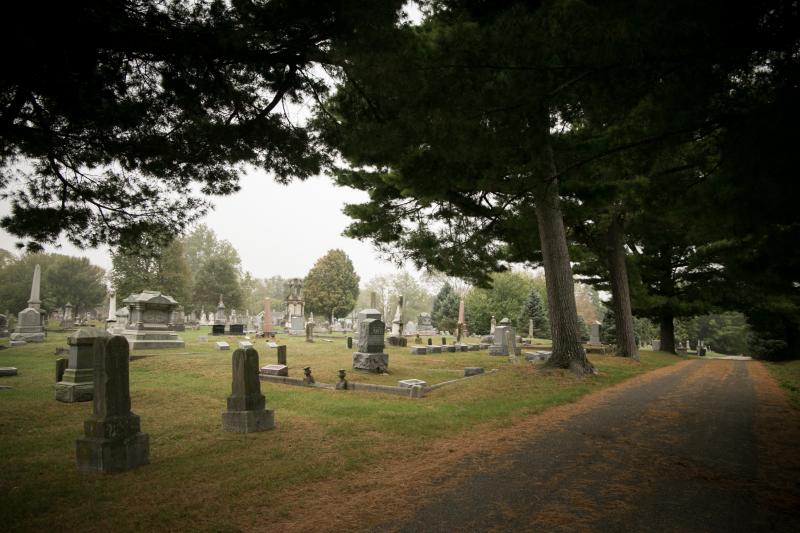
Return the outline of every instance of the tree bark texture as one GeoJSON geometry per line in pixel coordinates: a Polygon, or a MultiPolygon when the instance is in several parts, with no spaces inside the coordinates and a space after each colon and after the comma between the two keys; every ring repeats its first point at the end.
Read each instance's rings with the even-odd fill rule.
{"type": "Polygon", "coordinates": [[[674,316],[670,313],[665,313],[660,316],[660,351],[676,354],[675,346],[674,325],[674,316]]]}
{"type": "MultiPolygon", "coordinates": [[[[573,278],[561,208],[557,178],[547,178],[538,183],[535,191],[536,213],[543,259],[553,346],[552,354],[547,363],[550,366],[570,369],[581,374],[596,373],[593,365],[589,362],[579,337],[573,278]]],[[[552,164],[552,152],[548,151],[549,156],[552,164]]],[[[554,167],[551,175],[555,175],[554,167]]]]}
{"type": "Polygon", "coordinates": [[[614,308],[616,329],[616,355],[639,360],[639,354],[635,336],[630,296],[629,283],[624,245],[624,232],[623,223],[620,216],[614,215],[611,219],[607,232],[607,259],[611,285],[612,300],[614,308]]]}

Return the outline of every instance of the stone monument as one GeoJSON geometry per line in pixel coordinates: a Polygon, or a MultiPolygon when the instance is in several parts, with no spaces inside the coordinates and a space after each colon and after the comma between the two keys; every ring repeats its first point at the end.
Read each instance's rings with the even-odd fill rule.
{"type": "Polygon", "coordinates": [[[109,294],[109,307],[108,314],[106,320],[106,329],[113,330],[116,325],[117,320],[116,313],[116,292],[112,290],[109,294]]]}
{"type": "Polygon", "coordinates": [[[62,402],[69,403],[87,401],[91,401],[93,397],[94,385],[94,342],[99,338],[107,339],[108,335],[105,330],[93,328],[86,328],[79,330],[68,338],[69,352],[67,367],[60,379],[55,386],[55,399],[62,402]]]}
{"type": "Polygon", "coordinates": [[[465,321],[464,298],[460,297],[459,306],[457,328],[457,336],[456,343],[461,343],[463,338],[465,335],[465,321]]]}
{"type": "Polygon", "coordinates": [[[490,335],[493,335],[495,331],[496,325],[496,319],[494,315],[491,316],[490,327],[490,335]]]}
{"type": "Polygon", "coordinates": [[[378,373],[385,371],[388,367],[388,354],[383,352],[384,348],[385,323],[379,319],[367,318],[363,318],[359,324],[358,351],[353,353],[353,368],[378,373]]]}
{"type": "Polygon", "coordinates": [[[140,418],[132,413],[129,386],[129,349],[128,342],[124,337],[116,336],[109,338],[98,337],[94,345],[94,382],[93,415],[84,422],[85,437],[77,440],[76,445],[77,469],[86,472],[97,472],[108,473],[129,470],[149,463],[149,435],[140,431],[140,418]]]}
{"type": "Polygon", "coordinates": [[[287,310],[286,313],[287,322],[293,325],[292,318],[295,317],[300,317],[305,318],[304,309],[303,280],[299,278],[293,278],[288,280],[287,284],[288,292],[286,299],[287,310]]]}
{"type": "Polygon", "coordinates": [[[224,326],[226,323],[226,319],[225,306],[223,302],[222,294],[220,294],[220,298],[214,317],[214,325],[222,325],[224,331],[224,326]]]}
{"type": "Polygon", "coordinates": [[[122,333],[130,344],[130,349],[175,348],[182,348],[186,345],[174,330],[174,326],[171,322],[173,311],[179,306],[178,302],[171,297],[156,291],[144,291],[138,294],[132,294],[123,301],[129,312],[129,320],[125,329],[122,333]]]}
{"type": "Polygon", "coordinates": [[[305,328],[305,341],[309,343],[314,343],[314,330],[315,324],[313,319],[306,323],[305,328]]]}
{"type": "Polygon", "coordinates": [[[73,308],[72,304],[68,302],[65,306],[62,319],[60,323],[60,329],[69,329],[73,327],[75,321],[73,313],[73,308]]]}
{"type": "Polygon", "coordinates": [[[265,397],[261,393],[259,375],[259,360],[257,351],[253,348],[240,349],[234,351],[232,358],[232,391],[227,400],[227,411],[222,414],[222,430],[228,432],[248,433],[262,431],[274,428],[274,411],[266,409],[265,397]]]}
{"type": "Polygon", "coordinates": [[[273,330],[272,322],[271,305],[271,300],[265,297],[263,305],[263,315],[262,330],[267,337],[273,330]]]}
{"type": "Polygon", "coordinates": [[[116,323],[113,329],[113,334],[121,334],[127,326],[129,317],[129,312],[128,307],[124,306],[116,310],[116,323]]]}
{"type": "Polygon", "coordinates": [[[392,324],[392,330],[388,340],[391,346],[396,346],[403,347],[407,346],[407,341],[403,334],[403,307],[404,299],[401,294],[398,299],[398,304],[392,324]]]}
{"type": "Polygon", "coordinates": [[[10,341],[39,342],[43,342],[45,338],[42,322],[40,291],[41,271],[40,264],[35,266],[28,307],[18,313],[16,328],[14,332],[10,337],[10,341]]]}
{"type": "Polygon", "coordinates": [[[593,345],[597,345],[601,344],[600,334],[600,330],[601,322],[596,321],[591,324],[590,337],[588,344],[593,345]]]}
{"type": "Polygon", "coordinates": [[[503,318],[495,329],[494,338],[494,342],[489,348],[489,355],[499,356],[520,355],[522,350],[516,346],[516,335],[515,330],[508,318],[503,318]]]}
{"type": "Polygon", "coordinates": [[[418,315],[417,320],[417,335],[435,335],[436,331],[433,326],[431,316],[429,313],[423,312],[418,315]]]}

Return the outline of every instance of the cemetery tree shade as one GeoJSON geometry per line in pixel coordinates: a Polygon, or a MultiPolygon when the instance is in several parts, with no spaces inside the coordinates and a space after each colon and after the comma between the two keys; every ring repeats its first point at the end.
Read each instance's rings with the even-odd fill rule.
{"type": "Polygon", "coordinates": [[[9,312],[16,313],[26,308],[30,296],[32,275],[36,264],[41,265],[41,279],[40,290],[42,298],[42,307],[49,311],[60,309],[67,303],[71,303],[75,313],[84,312],[102,304],[107,292],[104,281],[105,271],[101,268],[92,264],[85,258],[79,258],[57,254],[25,254],[18,258],[13,259],[0,268],[0,299],[9,312]]]}
{"type": "MultiPolygon", "coordinates": [[[[516,272],[500,272],[491,276],[491,286],[487,288],[473,288],[465,295],[465,317],[470,331],[477,334],[484,335],[490,332],[491,317],[495,316],[498,323],[504,318],[508,318],[513,321],[517,320],[520,312],[534,286],[534,279],[525,274],[516,272]]],[[[524,325],[518,323],[519,331],[527,331],[527,321],[524,325]]]]}
{"type": "Polygon", "coordinates": [[[353,263],[344,251],[337,249],[333,249],[317,260],[305,279],[304,290],[306,312],[313,312],[319,317],[330,317],[331,313],[338,318],[346,316],[354,307],[359,294],[359,278],[354,269],[353,263]]]}
{"type": "Polygon", "coordinates": [[[67,3],[17,2],[3,3],[0,31],[5,56],[0,91],[0,161],[4,177],[0,185],[11,197],[11,209],[0,225],[35,249],[62,236],[81,247],[102,244],[130,246],[145,232],[157,237],[172,236],[186,227],[204,211],[206,202],[190,193],[192,185],[206,194],[230,194],[238,189],[238,169],[246,163],[267,169],[281,182],[317,174],[324,155],[304,125],[288,122],[281,105],[324,92],[325,87],[311,66],[326,61],[331,41],[364,35],[394,21],[402,2],[321,2],[309,0],[242,2],[128,0],[115,2],[67,3]],[[17,188],[11,176],[21,179],[17,188]]]}
{"type": "MultiPolygon", "coordinates": [[[[444,331],[456,331],[457,326],[460,298],[453,289],[449,282],[445,283],[435,297],[431,314],[432,323],[438,329],[444,331]]],[[[476,331],[474,326],[470,325],[470,331],[476,331]]]]}

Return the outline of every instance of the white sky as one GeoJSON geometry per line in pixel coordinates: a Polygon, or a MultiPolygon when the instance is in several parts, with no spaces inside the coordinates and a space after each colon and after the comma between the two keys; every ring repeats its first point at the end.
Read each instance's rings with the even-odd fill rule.
{"type": "MultiPolygon", "coordinates": [[[[347,238],[340,235],[351,220],[341,212],[345,203],[357,203],[368,199],[365,192],[347,188],[335,187],[329,177],[316,177],[303,182],[295,181],[286,186],[278,184],[262,171],[255,170],[242,176],[240,192],[230,196],[211,198],[214,208],[202,221],[214,230],[220,238],[230,241],[240,254],[244,270],[260,278],[278,275],[285,277],[304,277],[317,259],[333,248],[341,248],[350,257],[363,284],[378,275],[397,272],[395,266],[379,259],[371,244],[347,238]]],[[[91,262],[106,269],[110,269],[111,263],[107,248],[82,250],[64,243],[60,248],[46,247],[46,251],[88,257],[91,262]]],[[[0,247],[16,253],[14,243],[18,240],[0,228],[0,247]]],[[[4,201],[0,203],[0,216],[9,212],[8,202],[4,201]]],[[[417,275],[412,266],[408,270],[417,275]]]]}

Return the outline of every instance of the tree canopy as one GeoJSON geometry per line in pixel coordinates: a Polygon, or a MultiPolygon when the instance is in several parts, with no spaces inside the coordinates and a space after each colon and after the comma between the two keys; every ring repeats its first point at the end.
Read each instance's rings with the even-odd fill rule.
{"type": "Polygon", "coordinates": [[[306,311],[315,313],[320,317],[345,317],[351,312],[355,305],[359,292],[359,277],[356,273],[352,262],[344,251],[337,249],[333,249],[317,260],[305,279],[304,287],[305,305],[306,311]]]}
{"type": "Polygon", "coordinates": [[[131,247],[144,232],[155,238],[176,235],[203,213],[207,203],[197,194],[228,194],[238,189],[238,176],[243,163],[261,166],[281,181],[315,175],[325,155],[305,125],[290,122],[284,107],[326,91],[315,65],[326,64],[332,41],[360,37],[395,21],[401,2],[280,0],[267,2],[202,0],[188,3],[177,0],[128,0],[113,2],[63,3],[17,2],[3,4],[0,37],[4,51],[0,87],[0,187],[11,196],[11,212],[2,218],[0,225],[34,250],[63,236],[79,246],[95,246],[101,243],[131,247]]]}

